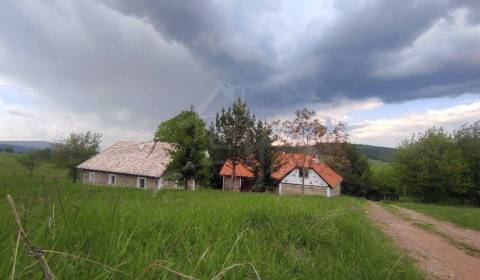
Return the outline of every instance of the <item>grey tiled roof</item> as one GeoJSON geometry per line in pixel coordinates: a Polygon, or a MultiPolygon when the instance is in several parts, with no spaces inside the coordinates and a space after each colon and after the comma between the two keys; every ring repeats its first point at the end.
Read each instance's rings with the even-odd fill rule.
{"type": "Polygon", "coordinates": [[[170,160],[169,154],[170,144],[159,142],[154,146],[154,142],[134,142],[120,141],[86,161],[80,164],[77,168],[82,169],[107,172],[128,174],[153,177],[160,177],[164,172],[170,160]]]}

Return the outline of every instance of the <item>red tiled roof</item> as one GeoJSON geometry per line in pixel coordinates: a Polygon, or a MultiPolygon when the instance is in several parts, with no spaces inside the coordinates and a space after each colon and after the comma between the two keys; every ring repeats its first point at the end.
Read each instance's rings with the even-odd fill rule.
{"type": "Polygon", "coordinates": [[[312,166],[312,167],[328,184],[332,187],[336,187],[342,182],[343,178],[342,176],[341,176],[328,166],[322,162],[314,162],[312,166]]]}
{"type": "MultiPolygon", "coordinates": [[[[304,162],[304,156],[300,154],[290,154],[282,153],[277,157],[275,170],[272,175],[272,178],[279,180],[283,179],[287,175],[295,168],[300,168],[305,161],[305,168],[311,168],[321,176],[326,182],[326,183],[332,187],[336,187],[343,179],[341,176],[325,164],[316,159],[311,156],[307,156],[304,162]]],[[[252,178],[254,177],[252,168],[244,164],[236,164],[236,176],[252,178]]],[[[220,176],[232,176],[232,166],[230,161],[227,161],[223,166],[220,172],[220,176]]]]}
{"type": "MultiPolygon", "coordinates": [[[[238,163],[240,164],[236,164],[235,169],[235,176],[240,177],[254,178],[253,169],[245,164],[238,163]]],[[[220,172],[221,177],[222,176],[232,176],[233,174],[233,166],[230,160],[227,160],[223,166],[220,172]]]]}

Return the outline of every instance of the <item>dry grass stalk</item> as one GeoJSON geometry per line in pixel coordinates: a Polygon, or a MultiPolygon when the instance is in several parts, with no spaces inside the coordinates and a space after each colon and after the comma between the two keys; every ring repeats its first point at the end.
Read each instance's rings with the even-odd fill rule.
{"type": "Polygon", "coordinates": [[[52,206],[52,216],[48,218],[48,226],[52,235],[52,238],[55,239],[55,208],[53,203],[52,206]]]}
{"type": "Polygon", "coordinates": [[[237,245],[246,229],[241,232],[240,233],[237,237],[225,260],[219,273],[212,278],[212,280],[216,280],[222,278],[226,272],[236,267],[248,265],[251,266],[256,275],[257,279],[261,279],[255,267],[252,263],[246,263],[234,264],[226,268],[224,268],[231,254],[237,245]]]}
{"type": "Polygon", "coordinates": [[[207,247],[206,249],[199,259],[195,267],[194,272],[195,273],[198,269],[198,268],[203,260],[207,254],[210,248],[211,247],[207,247]]]}
{"type": "Polygon", "coordinates": [[[389,279],[392,272],[397,266],[403,258],[406,255],[402,254],[397,260],[394,264],[389,270],[386,275],[385,279],[389,279]]]}
{"type": "Polygon", "coordinates": [[[246,265],[252,267],[253,270],[256,276],[257,280],[261,280],[260,276],[259,276],[258,272],[255,267],[252,263],[236,263],[238,264],[234,264],[226,268],[221,270],[218,274],[213,277],[212,280],[214,280],[221,279],[225,274],[227,272],[232,269],[237,267],[246,266],[246,265]]]}
{"type": "Polygon", "coordinates": [[[88,262],[92,264],[98,265],[116,272],[123,274],[127,276],[133,277],[134,276],[130,274],[118,269],[96,261],[83,257],[67,253],[63,252],[56,251],[50,250],[43,250],[43,252],[48,253],[57,254],[73,258],[73,259],[80,260],[88,262]]]}
{"type": "Polygon", "coordinates": [[[245,231],[244,229],[237,237],[237,238],[229,252],[221,268],[221,270],[223,270],[227,262],[230,257],[231,254],[235,248],[241,237],[245,231]]]}
{"type": "Polygon", "coordinates": [[[166,270],[174,274],[183,278],[194,280],[196,280],[198,279],[178,271],[172,269],[162,264],[162,262],[166,262],[163,260],[156,260],[152,262],[151,262],[136,279],[141,279],[146,272],[157,266],[166,270]]]}
{"type": "Polygon", "coordinates": [[[13,265],[12,270],[10,275],[10,279],[13,280],[15,276],[16,263],[18,251],[18,249],[21,237],[21,233],[19,230],[18,234],[16,244],[14,256],[13,265]]]}
{"type": "Polygon", "coordinates": [[[48,264],[44,255],[44,251],[41,249],[33,245],[29,239],[28,240],[27,234],[24,229],[19,216],[13,200],[10,194],[7,195],[7,200],[9,203],[14,217],[17,224],[18,230],[24,242],[27,246],[29,250],[29,255],[37,260],[41,268],[43,273],[44,279],[48,280],[52,280],[56,279],[48,264]]]}

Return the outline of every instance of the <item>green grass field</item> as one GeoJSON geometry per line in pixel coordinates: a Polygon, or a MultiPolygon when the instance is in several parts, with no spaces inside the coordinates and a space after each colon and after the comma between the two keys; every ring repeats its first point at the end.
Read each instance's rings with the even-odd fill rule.
{"type": "MultiPolygon", "coordinates": [[[[0,205],[0,278],[6,279],[12,270],[17,240],[16,226],[5,198],[8,192],[12,194],[29,237],[35,245],[47,250],[46,257],[57,279],[181,279],[189,277],[197,279],[317,279],[423,279],[422,275],[411,264],[364,214],[364,200],[347,197],[334,198],[277,196],[270,194],[237,194],[211,190],[190,191],[150,191],[122,188],[96,187],[67,183],[50,183],[28,182],[15,162],[0,153],[0,185],[0,196],[3,201],[0,205]],[[10,176],[15,170],[16,177],[10,176]]],[[[41,273],[34,260],[28,256],[24,245],[20,244],[16,260],[15,279],[41,279],[41,273]]]]}
{"type": "MultiPolygon", "coordinates": [[[[3,183],[3,185],[13,183],[17,180],[24,180],[28,177],[28,173],[27,169],[20,165],[17,159],[19,155],[0,152],[0,183],[3,183]]],[[[61,170],[54,167],[54,165],[48,162],[42,162],[34,171],[32,175],[36,180],[40,181],[44,175],[47,179],[58,178],[67,181],[66,174],[68,173],[64,170],[61,170]]]]}
{"type": "Polygon", "coordinates": [[[394,203],[399,206],[411,209],[427,215],[431,216],[440,220],[448,221],[463,227],[472,229],[476,230],[480,230],[480,208],[469,207],[465,206],[455,206],[432,204],[428,204],[409,202],[401,202],[399,203],[394,203]]]}

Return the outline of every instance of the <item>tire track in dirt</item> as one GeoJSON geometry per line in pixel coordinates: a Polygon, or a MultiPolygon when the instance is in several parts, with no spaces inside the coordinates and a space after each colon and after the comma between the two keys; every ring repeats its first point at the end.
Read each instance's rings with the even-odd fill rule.
{"type": "Polygon", "coordinates": [[[469,280],[480,279],[480,258],[469,255],[464,251],[454,246],[444,238],[438,235],[415,226],[412,222],[401,218],[389,212],[377,204],[369,201],[368,215],[381,227],[383,231],[395,241],[397,245],[405,251],[411,258],[415,260],[419,268],[426,273],[426,276],[431,279],[465,279],[469,280]]]}

